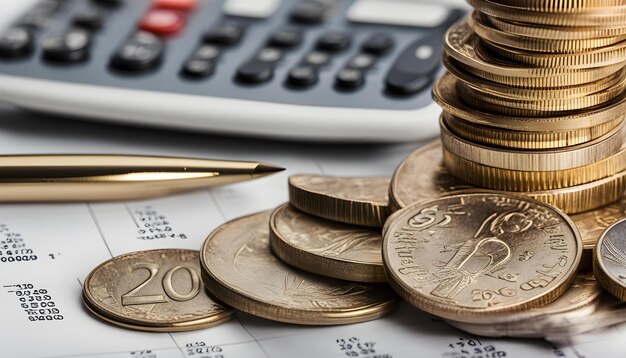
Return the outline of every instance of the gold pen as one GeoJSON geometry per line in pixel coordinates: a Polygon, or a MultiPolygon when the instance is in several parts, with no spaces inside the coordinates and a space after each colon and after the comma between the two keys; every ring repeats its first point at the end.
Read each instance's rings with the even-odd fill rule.
{"type": "Polygon", "coordinates": [[[127,200],[153,197],[258,178],[285,169],[261,162],[232,161],[150,156],[110,155],[0,155],[0,202],[49,202],[127,200]]]}

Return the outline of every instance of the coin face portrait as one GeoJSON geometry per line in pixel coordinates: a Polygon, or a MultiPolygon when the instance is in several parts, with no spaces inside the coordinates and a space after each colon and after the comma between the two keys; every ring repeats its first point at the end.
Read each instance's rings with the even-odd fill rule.
{"type": "Polygon", "coordinates": [[[203,247],[201,257],[205,280],[212,293],[234,307],[255,315],[279,321],[301,324],[337,324],[358,322],[377,318],[389,312],[394,307],[397,297],[389,287],[356,283],[311,274],[292,267],[282,262],[271,252],[269,240],[269,223],[271,212],[264,212],[231,221],[216,229],[207,239],[203,247]]]}
{"type": "Polygon", "coordinates": [[[484,320],[502,313],[517,312],[554,301],[566,290],[574,278],[582,252],[582,242],[577,230],[569,218],[552,207],[535,200],[495,193],[456,194],[410,206],[397,213],[385,231],[383,247],[383,260],[392,286],[404,298],[421,309],[445,318],[467,322],[484,320]]]}
{"type": "Polygon", "coordinates": [[[112,323],[138,329],[151,330],[176,331],[208,327],[225,321],[234,313],[233,309],[211,298],[206,292],[200,276],[199,252],[191,250],[163,249],[137,252],[121,255],[105,262],[94,269],[85,280],[83,295],[85,303],[92,312],[112,323]]]}

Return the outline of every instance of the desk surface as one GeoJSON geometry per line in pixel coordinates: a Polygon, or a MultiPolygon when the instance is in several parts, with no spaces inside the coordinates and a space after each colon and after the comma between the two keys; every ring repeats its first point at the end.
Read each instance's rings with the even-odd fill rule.
{"type": "MultiPolygon", "coordinates": [[[[626,340],[622,339],[626,326],[614,327],[602,332],[584,335],[558,347],[540,340],[495,339],[475,337],[454,329],[437,319],[405,304],[389,317],[371,322],[345,326],[318,328],[279,324],[240,313],[230,322],[218,327],[187,333],[143,333],[112,327],[90,316],[82,306],[80,296],[83,279],[94,266],[112,256],[131,251],[165,247],[176,247],[198,249],[209,232],[224,221],[249,213],[272,208],[287,200],[287,176],[296,173],[320,173],[332,175],[390,175],[403,157],[422,143],[398,145],[328,145],[265,141],[126,127],[56,118],[21,112],[0,104],[0,153],[117,153],[156,154],[267,161],[287,168],[286,172],[256,181],[153,200],[127,202],[30,205],[0,205],[0,258],[6,242],[15,243],[36,255],[38,259],[27,262],[0,262],[0,357],[129,357],[133,358],[194,357],[346,357],[348,352],[356,352],[356,357],[582,357],[624,357],[626,340]],[[24,284],[46,290],[63,318],[50,321],[31,321],[18,296],[19,286],[24,284]],[[155,239],[140,234],[134,222],[148,211],[154,211],[168,219],[167,227],[177,238],[155,239]],[[358,343],[373,343],[375,353],[365,354],[355,349],[358,343]],[[198,353],[210,346],[213,353],[198,353]]],[[[12,17],[27,2],[5,1],[0,6],[0,23],[12,17]]]]}

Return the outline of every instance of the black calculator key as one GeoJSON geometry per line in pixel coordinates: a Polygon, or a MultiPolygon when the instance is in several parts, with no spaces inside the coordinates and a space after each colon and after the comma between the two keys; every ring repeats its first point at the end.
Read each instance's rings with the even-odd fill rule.
{"type": "Polygon", "coordinates": [[[204,34],[204,42],[225,45],[234,45],[240,41],[245,31],[245,29],[243,25],[233,22],[224,22],[215,26],[209,30],[204,34]]]}
{"type": "Polygon", "coordinates": [[[91,38],[90,33],[82,29],[71,29],[64,32],[48,34],[42,39],[42,48],[44,57],[49,60],[64,62],[78,62],[86,60],[89,56],[91,44],[91,38]]]}
{"type": "Polygon", "coordinates": [[[255,60],[252,60],[245,63],[238,68],[236,76],[237,80],[241,82],[253,84],[257,84],[265,82],[271,80],[273,76],[274,72],[274,64],[272,63],[259,61],[255,60]]]}
{"type": "Polygon", "coordinates": [[[208,44],[201,45],[193,54],[192,57],[194,59],[208,61],[213,61],[219,58],[222,53],[222,49],[218,46],[208,44]]]}
{"type": "Polygon", "coordinates": [[[80,27],[85,28],[91,30],[97,30],[101,28],[106,20],[108,15],[108,11],[100,6],[93,5],[79,11],[74,17],[74,25],[80,27]]]}
{"type": "Polygon", "coordinates": [[[262,48],[256,55],[255,57],[257,61],[271,63],[275,63],[281,60],[283,56],[283,52],[279,49],[274,48],[270,47],[265,47],[267,48],[262,48]]]}
{"type": "Polygon", "coordinates": [[[391,36],[384,33],[377,33],[372,35],[365,40],[362,45],[362,51],[373,54],[380,55],[387,53],[395,44],[394,40],[391,36]]]}
{"type": "Polygon", "coordinates": [[[0,57],[11,58],[15,58],[25,56],[32,52],[34,45],[34,37],[31,29],[23,27],[13,27],[0,34],[0,57]]]}
{"type": "Polygon", "coordinates": [[[213,74],[215,70],[215,65],[214,61],[210,60],[195,59],[191,59],[184,65],[183,72],[188,76],[199,78],[204,78],[209,76],[213,74]]]}
{"type": "Polygon", "coordinates": [[[328,5],[318,1],[303,1],[295,6],[292,10],[290,14],[291,20],[295,22],[307,24],[316,24],[321,23],[324,19],[329,8],[328,5]]]}
{"type": "Polygon", "coordinates": [[[162,40],[157,36],[147,32],[139,32],[130,38],[114,55],[112,59],[112,65],[116,68],[129,71],[140,71],[150,69],[156,67],[161,61],[163,55],[164,47],[162,40]]]}
{"type": "Polygon", "coordinates": [[[396,60],[386,77],[386,86],[388,91],[395,94],[406,95],[417,93],[431,84],[440,65],[440,56],[442,48],[441,39],[439,36],[426,36],[415,41],[405,48],[396,60]]]}
{"type": "Polygon", "coordinates": [[[320,37],[317,42],[316,47],[322,50],[336,52],[341,51],[346,49],[350,46],[351,42],[351,37],[349,34],[342,32],[327,32],[320,37]]]}
{"type": "Polygon", "coordinates": [[[293,68],[289,71],[287,80],[288,84],[299,87],[307,87],[312,85],[316,83],[319,78],[317,69],[315,67],[303,65],[301,65],[293,68]]]}
{"type": "Polygon", "coordinates": [[[347,63],[346,67],[354,69],[366,70],[372,67],[376,63],[377,59],[375,56],[365,53],[360,53],[355,56],[347,63]]]}
{"type": "Polygon", "coordinates": [[[94,2],[102,5],[109,6],[118,6],[122,5],[125,1],[126,0],[91,0],[94,2]]]}
{"type": "Polygon", "coordinates": [[[284,29],[273,32],[268,39],[268,44],[271,46],[285,48],[290,48],[298,46],[302,41],[302,34],[300,30],[294,29],[284,29]]]}
{"type": "Polygon", "coordinates": [[[320,67],[325,65],[329,63],[330,61],[330,56],[331,55],[326,52],[322,51],[312,51],[306,55],[305,56],[303,62],[304,64],[309,65],[315,67],[320,67]]]}
{"type": "Polygon", "coordinates": [[[345,68],[338,71],[336,75],[336,85],[341,88],[346,89],[355,89],[363,85],[365,81],[364,78],[364,72],[358,69],[345,68]]]}

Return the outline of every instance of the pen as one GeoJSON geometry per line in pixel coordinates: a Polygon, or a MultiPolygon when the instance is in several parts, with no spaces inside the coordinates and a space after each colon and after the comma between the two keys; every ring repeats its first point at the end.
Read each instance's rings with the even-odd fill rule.
{"type": "Polygon", "coordinates": [[[146,198],[166,195],[174,193],[233,183],[262,177],[285,169],[265,163],[258,162],[215,160],[169,157],[118,155],[6,155],[0,157],[0,202],[53,202],[127,200],[146,198]]]}

